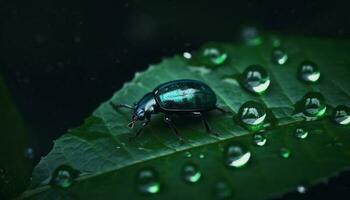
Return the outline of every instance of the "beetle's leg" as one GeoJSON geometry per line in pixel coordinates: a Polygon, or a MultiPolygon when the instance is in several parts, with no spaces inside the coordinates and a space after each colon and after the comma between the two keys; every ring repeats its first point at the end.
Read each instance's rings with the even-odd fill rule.
{"type": "Polygon", "coordinates": [[[177,138],[178,138],[180,142],[183,142],[183,139],[180,134],[179,134],[177,129],[173,123],[171,119],[168,115],[164,115],[164,120],[174,132],[177,138]]]}
{"type": "Polygon", "coordinates": [[[215,109],[225,114],[232,113],[229,111],[224,109],[217,106],[216,105],[215,109]]]}
{"type": "Polygon", "coordinates": [[[133,141],[135,139],[139,136],[140,136],[143,130],[148,124],[150,121],[150,119],[148,119],[144,122],[143,122],[142,126],[137,132],[135,135],[129,138],[129,141],[133,141]]]}
{"type": "Polygon", "coordinates": [[[124,107],[122,108],[135,109],[131,106],[126,104],[116,104],[112,102],[109,102],[112,107],[116,110],[120,109],[118,108],[124,107]]]}
{"type": "Polygon", "coordinates": [[[206,115],[202,113],[201,112],[200,116],[203,122],[207,133],[214,134],[215,136],[219,136],[219,134],[213,131],[212,130],[209,125],[208,121],[206,119],[206,115]]]}
{"type": "Polygon", "coordinates": [[[212,131],[212,129],[210,127],[208,122],[205,117],[202,117],[202,120],[205,126],[207,132],[216,136],[218,136],[220,135],[216,132],[212,131]]]}

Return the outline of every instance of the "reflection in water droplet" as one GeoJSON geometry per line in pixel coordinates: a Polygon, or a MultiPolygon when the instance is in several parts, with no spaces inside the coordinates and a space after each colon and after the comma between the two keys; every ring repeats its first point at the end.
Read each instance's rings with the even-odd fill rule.
{"type": "Polygon", "coordinates": [[[200,158],[202,159],[206,157],[205,156],[204,154],[200,154],[199,157],[200,158]]]}
{"type": "Polygon", "coordinates": [[[334,110],[332,116],[333,121],[340,125],[348,125],[350,122],[350,111],[349,107],[342,105],[338,105],[334,110]]]}
{"type": "Polygon", "coordinates": [[[270,84],[270,78],[267,71],[261,66],[259,65],[250,65],[244,70],[242,79],[244,87],[248,90],[254,93],[261,93],[265,91],[266,91],[270,84]]]}
{"type": "Polygon", "coordinates": [[[186,182],[193,183],[198,182],[200,179],[202,174],[201,173],[197,166],[194,164],[190,163],[185,165],[184,166],[182,169],[182,174],[183,178],[186,182]]]}
{"type": "Polygon", "coordinates": [[[237,168],[242,167],[247,164],[252,154],[243,147],[239,145],[234,144],[230,144],[232,145],[227,146],[224,152],[224,157],[226,165],[230,167],[234,167],[237,168]]]}
{"type": "Polygon", "coordinates": [[[285,148],[281,148],[280,151],[280,156],[283,158],[289,158],[291,153],[289,149],[285,148]]]}
{"type": "Polygon", "coordinates": [[[50,183],[53,187],[66,188],[72,185],[75,179],[79,174],[79,172],[71,167],[67,165],[63,165],[56,168],[56,169],[53,173],[51,178],[50,183]]]}
{"type": "Polygon", "coordinates": [[[320,72],[316,64],[310,61],[305,61],[303,62],[302,62],[299,68],[298,73],[299,78],[304,81],[309,82],[315,82],[319,80],[320,76],[320,72]]]}
{"type": "Polygon", "coordinates": [[[183,57],[187,59],[191,59],[192,58],[192,54],[188,52],[184,52],[183,55],[183,57]]]}
{"type": "Polygon", "coordinates": [[[296,137],[300,139],[305,139],[308,135],[308,131],[307,131],[302,128],[296,128],[295,133],[295,137],[296,137]]]}
{"type": "Polygon", "coordinates": [[[188,158],[192,157],[192,154],[190,152],[186,151],[185,154],[186,157],[188,158]]]}
{"type": "Polygon", "coordinates": [[[136,182],[138,191],[144,194],[155,194],[159,192],[160,190],[160,183],[157,172],[154,170],[150,168],[142,168],[138,173],[136,178],[136,182]]]}
{"type": "Polygon", "coordinates": [[[231,189],[226,182],[222,181],[215,183],[214,189],[215,197],[218,199],[230,199],[232,196],[232,191],[231,189]]]}
{"type": "Polygon", "coordinates": [[[262,42],[262,37],[261,37],[257,28],[252,26],[250,26],[242,28],[241,33],[241,37],[244,43],[250,46],[256,46],[261,44],[262,42]]]}
{"type": "Polygon", "coordinates": [[[29,147],[25,149],[24,152],[24,157],[31,160],[34,158],[34,150],[30,147],[29,147]]]}
{"type": "Polygon", "coordinates": [[[298,185],[300,186],[297,186],[297,192],[303,194],[305,193],[307,189],[306,188],[306,187],[302,185],[298,185]]]}
{"type": "Polygon", "coordinates": [[[267,114],[266,113],[265,109],[260,103],[253,101],[248,101],[241,106],[238,113],[238,117],[241,122],[248,128],[254,131],[262,128],[267,114]]]}
{"type": "Polygon", "coordinates": [[[302,104],[303,108],[302,107],[303,112],[306,116],[315,117],[320,117],[324,115],[326,111],[326,106],[324,97],[319,93],[317,92],[310,92],[304,96],[302,100],[302,104]]]}
{"type": "Polygon", "coordinates": [[[266,144],[267,140],[265,136],[262,134],[258,133],[253,136],[253,141],[255,145],[260,146],[264,146],[266,144]]]}
{"type": "Polygon", "coordinates": [[[206,47],[201,50],[201,56],[202,56],[201,60],[203,64],[210,66],[215,66],[223,64],[226,61],[227,57],[227,53],[222,49],[218,47],[206,47]]]}
{"type": "Polygon", "coordinates": [[[279,48],[277,48],[273,50],[272,55],[272,61],[277,64],[282,65],[286,63],[288,59],[288,54],[283,50],[279,48]]]}

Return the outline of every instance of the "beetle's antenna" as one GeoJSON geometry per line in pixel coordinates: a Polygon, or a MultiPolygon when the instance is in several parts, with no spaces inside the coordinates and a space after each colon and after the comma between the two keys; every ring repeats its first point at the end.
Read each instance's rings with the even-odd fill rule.
{"type": "Polygon", "coordinates": [[[126,104],[116,104],[112,102],[109,102],[109,103],[113,108],[117,110],[117,109],[121,108],[125,108],[133,110],[135,108],[131,106],[126,104]]]}

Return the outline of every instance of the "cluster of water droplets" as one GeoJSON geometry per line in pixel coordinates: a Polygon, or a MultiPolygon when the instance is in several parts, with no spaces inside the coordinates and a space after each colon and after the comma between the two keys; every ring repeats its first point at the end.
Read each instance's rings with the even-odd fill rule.
{"type": "MultiPolygon", "coordinates": [[[[261,130],[266,122],[267,116],[267,111],[264,105],[255,101],[246,101],[240,108],[237,115],[239,122],[250,130],[255,131],[261,130]]],[[[268,90],[271,83],[270,76],[267,70],[263,66],[254,64],[247,67],[241,75],[241,83],[244,88],[252,93],[261,94],[268,90]]],[[[319,92],[309,92],[300,101],[298,110],[307,117],[319,118],[325,115],[327,108],[324,97],[319,92]]],[[[159,193],[162,187],[157,171],[151,168],[142,168],[136,175],[136,182],[137,190],[143,194],[154,194],[159,193]]],[[[244,146],[240,144],[229,144],[224,149],[223,156],[225,165],[230,168],[240,168],[246,166],[252,155],[250,151],[244,146]]],[[[223,48],[216,46],[206,46],[201,49],[199,53],[202,63],[208,66],[218,66],[223,64],[227,59],[228,55],[223,48]]],[[[68,166],[60,166],[55,171],[50,182],[53,186],[64,188],[71,186],[77,176],[76,171],[68,166]]],[[[313,83],[318,81],[321,75],[317,65],[310,61],[303,61],[298,68],[298,78],[305,82],[313,83]]],[[[202,173],[198,166],[192,162],[188,162],[182,167],[181,176],[184,182],[191,183],[198,183],[202,178],[202,173]]],[[[348,106],[340,105],[335,108],[332,115],[333,121],[340,125],[348,125],[350,122],[350,110],[348,106]]],[[[288,54],[283,49],[279,48],[280,44],[278,41],[278,45],[273,45],[276,47],[272,52],[271,59],[273,64],[282,65],[286,64],[289,58],[288,54]]],[[[220,199],[230,198],[232,195],[232,191],[228,184],[224,181],[218,181],[214,187],[216,197],[220,199]]],[[[260,44],[262,40],[255,29],[247,29],[242,32],[242,37],[248,45],[256,45],[260,44]]],[[[259,147],[265,146],[267,139],[264,133],[260,131],[255,133],[252,138],[253,144],[259,147]]],[[[299,127],[294,130],[294,136],[298,139],[306,139],[309,134],[309,130],[299,127]]],[[[278,153],[280,157],[286,159],[291,157],[291,150],[286,147],[281,147],[278,153]]],[[[299,185],[296,190],[300,193],[304,193],[306,190],[305,186],[299,185]]],[[[32,158],[32,149],[26,149],[25,152],[26,157],[32,158]]],[[[183,56],[186,59],[192,59],[192,54],[184,51],[183,56]]],[[[184,154],[186,158],[192,158],[193,154],[187,150],[184,154]]],[[[197,156],[201,159],[205,158],[204,153],[197,156]]]]}

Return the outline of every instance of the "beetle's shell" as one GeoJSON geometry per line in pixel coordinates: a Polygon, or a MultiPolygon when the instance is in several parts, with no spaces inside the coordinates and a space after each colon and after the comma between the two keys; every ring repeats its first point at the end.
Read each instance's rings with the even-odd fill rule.
{"type": "Polygon", "coordinates": [[[177,80],[164,83],[157,87],[153,92],[155,98],[160,108],[166,111],[194,112],[211,110],[216,107],[217,98],[214,92],[209,86],[204,83],[199,81],[186,79],[177,80]]]}

